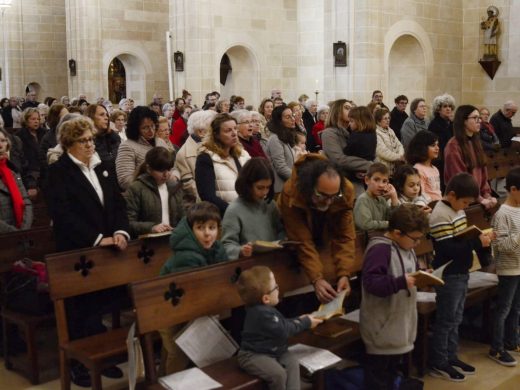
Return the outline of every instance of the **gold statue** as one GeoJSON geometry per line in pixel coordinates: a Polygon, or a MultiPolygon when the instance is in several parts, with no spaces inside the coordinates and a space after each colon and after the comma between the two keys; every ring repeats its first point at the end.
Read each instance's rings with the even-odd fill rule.
{"type": "Polygon", "coordinates": [[[482,30],[484,30],[484,57],[492,57],[497,58],[498,52],[498,36],[500,32],[500,23],[498,19],[499,11],[497,7],[493,6],[489,6],[487,9],[487,20],[482,21],[480,24],[482,30]]]}

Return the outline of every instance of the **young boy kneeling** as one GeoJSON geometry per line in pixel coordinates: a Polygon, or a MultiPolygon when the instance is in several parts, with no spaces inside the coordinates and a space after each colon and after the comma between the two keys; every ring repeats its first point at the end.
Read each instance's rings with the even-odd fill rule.
{"type": "Polygon", "coordinates": [[[241,273],[238,282],[238,291],[246,307],[246,316],[242,336],[241,348],[238,354],[238,363],[243,370],[264,380],[268,385],[270,390],[293,390],[300,389],[300,376],[299,363],[288,350],[288,338],[302,331],[316,326],[323,321],[308,315],[303,315],[298,318],[286,319],[275,307],[279,301],[279,288],[270,269],[264,266],[255,266],[241,273]]]}
{"type": "Polygon", "coordinates": [[[404,204],[397,207],[390,216],[387,231],[384,236],[372,238],[367,246],[363,263],[362,296],[360,311],[360,332],[366,348],[366,356],[364,364],[366,389],[393,389],[402,356],[412,350],[416,336],[417,321],[415,277],[408,275],[418,270],[417,259],[413,249],[428,230],[428,218],[421,208],[412,204],[404,204]]]}

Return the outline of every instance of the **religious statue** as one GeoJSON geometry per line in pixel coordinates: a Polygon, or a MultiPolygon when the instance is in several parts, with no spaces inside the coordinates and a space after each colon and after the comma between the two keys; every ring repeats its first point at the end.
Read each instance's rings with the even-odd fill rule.
{"type": "Polygon", "coordinates": [[[481,29],[484,31],[484,59],[492,58],[496,59],[498,56],[498,36],[500,32],[500,23],[498,19],[499,11],[497,7],[493,6],[489,6],[487,9],[487,20],[483,20],[480,24],[481,29]]]}

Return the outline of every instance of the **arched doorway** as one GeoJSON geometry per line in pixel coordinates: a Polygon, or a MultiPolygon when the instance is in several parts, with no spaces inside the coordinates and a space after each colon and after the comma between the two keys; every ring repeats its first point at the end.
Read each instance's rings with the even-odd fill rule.
{"type": "Polygon", "coordinates": [[[406,95],[410,101],[418,97],[425,97],[426,89],[427,72],[425,62],[425,58],[423,50],[418,40],[412,35],[407,34],[399,37],[393,44],[390,50],[388,65],[388,91],[387,95],[392,99],[401,94],[406,95]]]}
{"type": "Polygon", "coordinates": [[[233,95],[239,95],[244,97],[246,104],[258,104],[260,95],[258,72],[258,64],[252,52],[247,48],[243,46],[233,46],[226,51],[221,58],[219,65],[219,76],[223,70],[227,70],[227,78],[220,77],[221,82],[225,80],[225,84],[220,83],[220,92],[222,96],[228,98],[233,95]]]}
{"type": "Polygon", "coordinates": [[[147,72],[142,60],[133,54],[124,53],[116,56],[109,62],[107,75],[108,79],[108,87],[109,97],[112,102],[116,104],[123,98],[131,98],[135,100],[137,104],[146,104],[146,76],[147,72]]]}
{"type": "Polygon", "coordinates": [[[118,103],[121,99],[126,98],[126,71],[124,66],[122,62],[116,57],[112,61],[109,66],[108,73],[109,99],[112,103],[118,103]]]}

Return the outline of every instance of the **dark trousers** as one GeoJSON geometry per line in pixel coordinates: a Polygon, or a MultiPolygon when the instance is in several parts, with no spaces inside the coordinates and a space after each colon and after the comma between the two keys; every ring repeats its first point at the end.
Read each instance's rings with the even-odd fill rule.
{"type": "Polygon", "coordinates": [[[365,357],[363,366],[364,370],[364,390],[394,390],[394,383],[399,373],[403,355],[382,355],[366,354],[365,357]]]}

